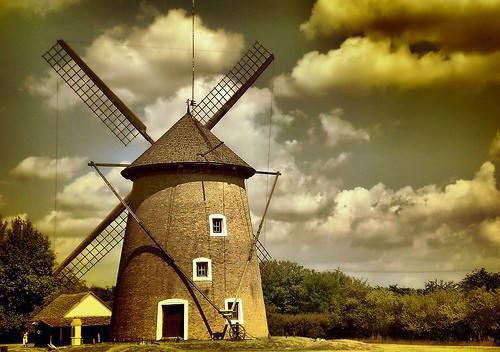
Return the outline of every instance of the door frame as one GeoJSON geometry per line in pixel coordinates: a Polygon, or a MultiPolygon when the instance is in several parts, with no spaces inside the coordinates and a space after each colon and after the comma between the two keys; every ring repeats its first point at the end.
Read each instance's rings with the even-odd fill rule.
{"type": "Polygon", "coordinates": [[[183,339],[186,340],[188,339],[188,301],[183,299],[179,299],[173,298],[175,299],[168,299],[158,302],[157,319],[156,340],[161,340],[163,336],[163,306],[172,305],[183,305],[184,313],[183,319],[184,327],[184,334],[183,339]]]}

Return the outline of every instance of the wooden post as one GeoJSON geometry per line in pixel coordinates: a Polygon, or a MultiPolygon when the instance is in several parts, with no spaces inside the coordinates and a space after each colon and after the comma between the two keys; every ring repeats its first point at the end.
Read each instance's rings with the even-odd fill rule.
{"type": "Polygon", "coordinates": [[[80,319],[73,319],[71,323],[72,330],[71,339],[71,345],[74,346],[78,346],[82,344],[82,338],[81,333],[82,323],[80,319]]]}

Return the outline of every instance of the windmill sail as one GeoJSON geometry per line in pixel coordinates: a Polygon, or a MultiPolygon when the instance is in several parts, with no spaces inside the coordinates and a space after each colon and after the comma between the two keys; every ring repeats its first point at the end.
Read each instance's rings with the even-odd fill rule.
{"type": "Polygon", "coordinates": [[[209,129],[213,128],[246,91],[251,86],[270,64],[274,59],[274,55],[259,43],[255,42],[251,48],[246,52],[240,60],[221,80],[200,102],[192,111],[192,115],[202,123],[209,129]]]}
{"type": "Polygon", "coordinates": [[[258,238],[255,244],[255,245],[257,252],[256,252],[259,262],[261,262],[261,263],[273,260],[272,256],[270,254],[264,246],[260,241],[258,238]]]}
{"type": "Polygon", "coordinates": [[[124,145],[128,144],[136,137],[140,134],[151,143],[155,143],[146,131],[146,126],[135,115],[84,62],[70,47],[67,43],[62,40],[58,40],[55,45],[42,55],[42,56],[56,72],[83,101],[92,111],[115,135],[124,145]]]}
{"type": "MultiPolygon", "coordinates": [[[[60,279],[65,286],[70,286],[79,280],[101,260],[105,256],[123,240],[128,217],[128,213],[123,205],[120,202],[108,215],[82,242],[59,266],[53,273],[54,276],[60,279]]],[[[128,202],[129,195],[124,200],[128,202]]]]}

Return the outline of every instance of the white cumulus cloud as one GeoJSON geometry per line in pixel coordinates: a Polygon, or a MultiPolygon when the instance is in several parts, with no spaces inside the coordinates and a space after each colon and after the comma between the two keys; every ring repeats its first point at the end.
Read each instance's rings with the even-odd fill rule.
{"type": "MultiPolygon", "coordinates": [[[[498,251],[500,247],[500,191],[497,186],[494,164],[485,161],[472,179],[461,179],[443,186],[432,184],[416,189],[409,186],[394,190],[381,183],[369,188],[359,187],[335,191],[331,198],[334,204],[325,211],[312,214],[301,222],[294,222],[281,217],[271,217],[268,223],[267,243],[275,256],[291,259],[321,269],[331,269],[338,266],[347,271],[367,271],[359,275],[371,278],[377,277],[378,282],[395,283],[402,278],[395,274],[380,276],[369,271],[458,270],[468,271],[481,266],[493,269],[498,269],[498,251]]],[[[406,283],[412,285],[436,277],[439,273],[428,273],[425,278],[415,275],[406,277],[406,283]]],[[[448,278],[457,279],[463,273],[454,273],[448,278]]],[[[327,182],[323,186],[333,185],[327,182]]],[[[289,199],[294,200],[292,193],[289,199]]]]}
{"type": "Polygon", "coordinates": [[[37,228],[43,233],[57,238],[62,237],[81,237],[81,236],[89,233],[102,219],[98,217],[75,218],[72,213],[65,211],[52,211],[36,223],[37,228]]]}
{"type": "MultiPolygon", "coordinates": [[[[61,191],[57,193],[57,211],[53,210],[40,219],[36,222],[40,229],[52,237],[84,237],[119,203],[118,199],[114,196],[102,179],[94,172],[88,172],[65,185],[61,191]]],[[[124,198],[131,189],[131,183],[120,175],[120,169],[112,169],[104,174],[105,176],[124,198]]]]}
{"type": "Polygon", "coordinates": [[[440,86],[446,86],[452,84],[480,87],[490,84],[500,84],[500,52],[494,52],[485,54],[456,52],[447,54],[442,52],[430,52],[419,55],[412,53],[407,44],[395,45],[388,39],[373,40],[365,37],[353,37],[345,40],[339,48],[332,49],[325,53],[314,51],[306,53],[297,63],[290,73],[279,75],[275,81],[277,95],[294,95],[300,93],[306,93],[319,95],[325,94],[332,89],[377,89],[391,87],[406,89],[440,86]]]}
{"type": "Polygon", "coordinates": [[[46,180],[55,178],[57,171],[57,176],[62,179],[70,179],[85,165],[86,157],[64,157],[56,160],[45,156],[31,156],[22,160],[11,172],[11,174],[21,179],[41,179],[46,180]]]}
{"type": "Polygon", "coordinates": [[[366,142],[370,140],[370,135],[365,129],[358,129],[353,126],[351,122],[342,119],[343,111],[338,108],[333,110],[328,114],[323,113],[318,116],[322,127],[325,132],[327,137],[326,144],[330,146],[334,146],[342,142],[366,142]]]}

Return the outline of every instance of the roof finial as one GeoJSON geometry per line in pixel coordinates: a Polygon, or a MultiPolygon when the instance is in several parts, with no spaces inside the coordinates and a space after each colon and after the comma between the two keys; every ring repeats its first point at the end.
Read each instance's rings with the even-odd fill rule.
{"type": "Polygon", "coordinates": [[[188,99],[186,100],[187,110],[187,114],[191,115],[191,110],[197,105],[195,101],[190,99],[188,99]]]}

